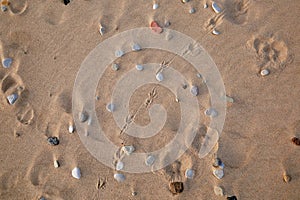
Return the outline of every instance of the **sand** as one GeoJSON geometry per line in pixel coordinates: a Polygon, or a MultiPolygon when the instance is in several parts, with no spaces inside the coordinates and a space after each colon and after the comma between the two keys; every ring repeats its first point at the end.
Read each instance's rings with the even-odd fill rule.
{"type": "MultiPolygon", "coordinates": [[[[153,1],[119,1],[73,0],[67,6],[60,0],[51,1],[11,0],[7,12],[0,12],[0,54],[2,59],[9,57],[13,59],[12,67],[6,69],[0,66],[0,125],[1,142],[0,151],[0,199],[71,199],[222,199],[234,195],[239,199],[280,199],[293,200],[300,199],[300,148],[291,142],[292,136],[300,137],[300,83],[299,54],[300,28],[298,23],[300,6],[299,1],[223,0],[216,1],[224,11],[216,15],[211,8],[211,1],[207,1],[209,8],[203,9],[204,1],[192,0],[184,5],[181,1],[156,1],[159,5],[158,9],[152,10],[153,1]],[[170,28],[185,34],[198,41],[210,55],[218,67],[228,94],[235,102],[227,104],[226,120],[220,139],[209,155],[202,159],[198,157],[201,140],[207,129],[209,118],[203,116],[195,140],[192,145],[177,161],[158,171],[138,174],[124,173],[127,179],[120,184],[113,178],[114,170],[106,166],[93,157],[82,143],[76,131],[72,135],[68,131],[68,125],[73,122],[72,109],[72,93],[76,75],[85,57],[102,41],[126,30],[148,26],[153,19],[162,26],[167,19],[171,22],[170,28]],[[212,175],[212,160],[215,155],[225,163],[224,176],[220,181],[212,175]],[[184,191],[174,196],[169,190],[170,181],[180,181],[184,183],[184,191]],[[13,106],[8,104],[6,97],[14,92],[18,93],[20,97],[13,106]],[[47,142],[48,136],[57,136],[61,143],[57,146],[50,146],[47,142]],[[71,176],[71,171],[76,166],[80,168],[82,176],[78,181],[71,176]],[[186,179],[184,173],[189,167],[196,171],[193,179],[186,179]],[[214,186],[221,186],[225,196],[215,196],[214,186]],[[99,20],[105,28],[105,33],[102,37],[98,31],[99,20]],[[263,77],[259,74],[261,69],[270,69],[270,75],[263,77]],[[285,173],[291,177],[291,181],[287,183],[282,180],[285,173]],[[53,160],[59,160],[60,168],[54,168],[53,160]],[[221,33],[216,36],[211,33],[214,27],[221,33]],[[193,14],[188,13],[191,6],[197,11],[193,14]],[[136,191],[136,196],[132,196],[132,191],[136,191]]],[[[161,148],[172,138],[180,120],[180,109],[174,100],[174,94],[159,85],[156,89],[158,96],[153,101],[160,103],[168,109],[168,116],[166,125],[159,134],[150,139],[137,139],[125,134],[120,135],[111,113],[107,112],[105,106],[119,75],[134,67],[135,63],[160,63],[166,58],[173,57],[167,52],[156,50],[145,50],[121,57],[118,61],[122,68],[115,73],[108,68],[97,89],[100,100],[96,102],[97,115],[103,120],[103,128],[115,145],[133,144],[138,152],[147,152],[161,148]]],[[[129,109],[134,110],[145,100],[149,92],[155,85],[149,84],[139,89],[131,98],[129,109]]],[[[201,114],[209,105],[209,95],[205,86],[200,80],[190,78],[190,82],[200,86],[200,94],[198,98],[201,114]]],[[[181,57],[176,57],[174,64],[179,71],[190,77],[195,77],[196,72],[181,57]]],[[[147,109],[142,109],[135,117],[136,123],[144,126],[150,122],[147,109]]]]}

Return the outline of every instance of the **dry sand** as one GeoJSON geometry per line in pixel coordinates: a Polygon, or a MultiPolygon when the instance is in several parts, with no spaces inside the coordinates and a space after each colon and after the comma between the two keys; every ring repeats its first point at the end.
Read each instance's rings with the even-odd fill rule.
{"type": "MultiPolygon", "coordinates": [[[[0,199],[39,199],[42,195],[46,199],[222,199],[234,194],[239,199],[280,199],[293,200],[300,199],[300,147],[291,143],[291,138],[295,136],[300,137],[300,79],[299,56],[300,48],[299,21],[300,1],[290,0],[283,1],[259,0],[221,0],[217,1],[224,11],[218,15],[210,8],[211,2],[207,1],[209,8],[203,9],[204,1],[192,0],[184,5],[180,0],[172,1],[158,0],[159,7],[156,11],[152,9],[153,1],[116,1],[74,0],[65,6],[61,0],[36,1],[30,0],[11,0],[8,11],[0,13],[0,58],[13,57],[13,65],[9,69],[0,68],[0,125],[1,142],[0,151],[0,199]],[[147,27],[152,19],[161,24],[168,19],[171,23],[170,28],[181,32],[197,40],[204,47],[214,60],[223,78],[227,94],[235,99],[234,103],[228,105],[225,125],[220,140],[209,156],[200,160],[197,155],[201,135],[205,134],[208,119],[202,121],[195,141],[186,153],[175,163],[153,173],[139,174],[126,174],[126,181],[120,184],[113,179],[114,170],[107,167],[95,159],[85,148],[77,134],[68,134],[68,126],[72,119],[72,90],[76,75],[84,58],[103,40],[123,31],[140,27],[147,27]],[[225,165],[225,177],[219,181],[212,174],[212,159],[214,154],[221,158],[225,165]],[[185,190],[176,196],[172,195],[168,188],[169,182],[174,180],[183,181],[185,190]],[[13,92],[18,92],[20,97],[14,105],[9,105],[5,97],[13,92]],[[71,171],[76,165],[81,169],[82,177],[78,180],[71,177],[71,171]],[[47,145],[47,136],[57,136],[61,143],[57,146],[47,145]],[[189,181],[185,178],[184,173],[187,168],[195,169],[195,177],[189,181]],[[214,186],[219,186],[223,188],[225,196],[221,197],[214,195],[214,186]],[[98,31],[99,20],[106,28],[106,33],[101,37],[98,31]],[[260,69],[270,69],[270,75],[263,77],[259,76],[260,69]],[[214,26],[222,33],[218,36],[212,35],[211,31],[214,26]],[[284,172],[292,178],[289,184],[283,181],[284,172]],[[61,166],[57,169],[53,167],[53,159],[59,160],[61,166]],[[98,189],[97,184],[99,180],[104,181],[104,186],[98,189]],[[195,14],[189,14],[190,7],[196,8],[195,14]],[[136,196],[130,195],[134,191],[138,192],[136,196]]],[[[116,145],[135,143],[137,150],[143,148],[149,151],[162,147],[170,138],[180,119],[180,110],[172,103],[174,96],[158,86],[158,101],[169,109],[168,123],[161,133],[149,140],[140,140],[125,136],[109,135],[116,145]]],[[[108,70],[107,77],[99,82],[99,92],[100,100],[97,104],[98,117],[105,118],[103,127],[106,131],[112,133],[118,131],[110,113],[105,112],[105,104],[118,77],[108,70]]],[[[136,54],[131,54],[119,60],[121,67],[120,74],[132,67],[135,62],[161,62],[169,53],[152,50],[144,50],[136,54]]],[[[149,85],[143,88],[132,96],[130,109],[135,109],[153,86],[149,85]]],[[[201,113],[210,105],[206,87],[202,85],[199,100],[202,107],[201,113]]],[[[138,124],[144,125],[150,122],[146,109],[136,118],[138,124]]],[[[190,71],[191,65],[180,68],[188,76],[195,76],[195,71],[190,71]]],[[[184,64],[183,59],[177,58],[173,62],[178,66],[184,64]]]]}

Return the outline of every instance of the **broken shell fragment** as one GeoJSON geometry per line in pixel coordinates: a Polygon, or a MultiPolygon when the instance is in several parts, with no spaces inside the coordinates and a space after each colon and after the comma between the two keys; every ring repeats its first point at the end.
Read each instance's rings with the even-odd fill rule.
{"type": "Polygon", "coordinates": [[[88,117],[88,116],[87,112],[83,111],[79,113],[79,121],[83,123],[83,122],[87,121],[88,117]]]}
{"type": "Polygon", "coordinates": [[[212,2],[212,8],[216,13],[220,13],[222,10],[221,9],[216,2],[212,2]]]}
{"type": "Polygon", "coordinates": [[[125,176],[122,174],[114,174],[114,179],[119,182],[121,182],[125,181],[125,176]]]}
{"type": "Polygon", "coordinates": [[[121,68],[120,67],[118,64],[114,63],[113,62],[112,67],[111,65],[112,70],[117,71],[121,68]]]}
{"type": "Polygon", "coordinates": [[[218,196],[223,196],[224,195],[223,190],[222,188],[218,186],[214,186],[214,193],[218,196]]]}
{"type": "Polygon", "coordinates": [[[285,174],[283,174],[283,178],[284,182],[288,183],[289,182],[291,181],[291,177],[289,175],[285,174]]]}
{"type": "Polygon", "coordinates": [[[73,133],[75,129],[73,125],[69,125],[68,131],[70,132],[68,133],[73,133]]]}
{"type": "Polygon", "coordinates": [[[204,113],[206,115],[211,117],[215,117],[219,114],[218,113],[214,108],[208,108],[210,109],[206,109],[204,113]]]}
{"type": "Polygon", "coordinates": [[[135,44],[132,46],[132,50],[135,51],[140,51],[141,49],[140,45],[139,44],[135,44]]]}
{"type": "Polygon", "coordinates": [[[194,96],[198,96],[199,92],[199,90],[197,86],[193,85],[190,90],[191,94],[194,96]]]}
{"type": "Polygon", "coordinates": [[[190,14],[192,14],[196,12],[195,8],[191,8],[189,11],[190,14]]]}
{"type": "Polygon", "coordinates": [[[120,149],[127,155],[131,155],[135,150],[135,148],[131,145],[129,146],[124,146],[120,149]]]}
{"type": "Polygon", "coordinates": [[[267,69],[263,69],[263,71],[262,69],[260,73],[261,75],[262,76],[266,76],[270,74],[270,71],[267,69]]]}
{"type": "Polygon", "coordinates": [[[106,106],[107,111],[112,112],[115,110],[115,105],[111,103],[106,106]]]}
{"type": "Polygon", "coordinates": [[[159,82],[163,81],[164,77],[162,73],[160,72],[156,74],[156,78],[159,82]]]}
{"type": "Polygon", "coordinates": [[[124,167],[124,163],[120,161],[118,161],[116,165],[116,170],[118,171],[123,169],[124,167]]]}
{"type": "Polygon", "coordinates": [[[206,8],[204,9],[208,8],[208,6],[206,2],[203,6],[203,8],[206,8]]]}
{"type": "Polygon", "coordinates": [[[151,155],[147,157],[145,161],[145,163],[148,167],[149,166],[153,165],[155,161],[155,157],[151,155]]]}
{"type": "Polygon", "coordinates": [[[17,100],[18,99],[18,95],[19,94],[15,93],[13,94],[12,94],[8,96],[7,95],[7,100],[10,105],[14,104],[17,100]]]}
{"type": "Polygon", "coordinates": [[[48,137],[47,140],[48,144],[54,146],[58,145],[59,143],[59,139],[56,137],[48,137]]]}
{"type": "Polygon", "coordinates": [[[79,179],[81,178],[81,173],[79,168],[77,167],[75,167],[72,171],[72,175],[74,178],[79,179]]]}
{"type": "Polygon", "coordinates": [[[104,28],[100,23],[99,28],[99,32],[101,36],[103,36],[105,32],[106,28],[105,30],[105,26],[104,28]]]}
{"type": "Polygon", "coordinates": [[[296,137],[293,137],[292,139],[292,143],[298,146],[300,146],[300,139],[296,137]]]}
{"type": "Polygon", "coordinates": [[[56,159],[54,162],[54,167],[57,168],[61,165],[59,163],[56,159]]]}
{"type": "Polygon", "coordinates": [[[215,29],[213,29],[212,34],[217,35],[219,35],[221,33],[215,29]]]}
{"type": "Polygon", "coordinates": [[[115,52],[115,56],[119,58],[120,57],[121,57],[126,53],[124,51],[120,50],[116,50],[115,52]]]}
{"type": "Polygon", "coordinates": [[[150,27],[152,31],[159,34],[160,32],[161,34],[163,30],[156,21],[152,21],[150,24],[150,27]]]}
{"type": "Polygon", "coordinates": [[[143,66],[138,64],[137,66],[136,64],[136,69],[139,71],[141,71],[145,68],[143,66]]]}
{"type": "Polygon", "coordinates": [[[223,169],[214,169],[213,172],[213,174],[216,178],[221,179],[223,178],[224,174],[224,173],[223,169]]]}
{"type": "Polygon", "coordinates": [[[156,3],[154,3],[153,6],[153,10],[154,10],[158,9],[159,5],[156,3]]]}

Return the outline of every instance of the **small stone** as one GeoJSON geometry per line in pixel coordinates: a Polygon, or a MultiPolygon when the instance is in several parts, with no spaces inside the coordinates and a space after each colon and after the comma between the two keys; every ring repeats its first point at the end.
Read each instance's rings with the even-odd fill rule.
{"type": "Polygon", "coordinates": [[[204,114],[211,117],[215,117],[219,114],[218,113],[214,108],[210,108],[206,110],[205,110],[204,114]]]}
{"type": "Polygon", "coordinates": [[[218,30],[214,29],[213,28],[212,34],[217,35],[221,34],[220,33],[218,30]]]}
{"type": "Polygon", "coordinates": [[[263,71],[262,69],[260,73],[261,75],[262,76],[266,76],[270,74],[270,71],[267,69],[263,69],[263,71]]]}
{"type": "Polygon", "coordinates": [[[135,148],[131,145],[129,146],[124,146],[120,149],[127,155],[131,155],[135,150],[135,148]]]}
{"type": "Polygon", "coordinates": [[[135,44],[132,46],[132,50],[135,51],[140,51],[141,49],[140,45],[139,44],[135,44]]]}
{"type": "Polygon", "coordinates": [[[131,193],[132,196],[136,196],[137,195],[137,191],[136,193],[135,191],[131,193]]]}
{"type": "Polygon", "coordinates": [[[120,57],[121,57],[125,54],[124,51],[120,50],[116,50],[118,51],[115,51],[115,56],[119,58],[120,57]]]}
{"type": "Polygon", "coordinates": [[[147,157],[145,161],[145,163],[148,167],[149,166],[153,165],[155,161],[155,157],[151,155],[147,157]]]}
{"type": "Polygon", "coordinates": [[[125,181],[125,176],[122,174],[114,174],[114,179],[119,182],[121,182],[125,181]]]}
{"type": "Polygon", "coordinates": [[[183,182],[172,182],[169,184],[169,188],[172,194],[178,194],[182,192],[183,192],[184,188],[183,182]]]}
{"type": "Polygon", "coordinates": [[[163,81],[164,77],[162,73],[160,72],[156,74],[156,78],[159,82],[163,81]]]}
{"type": "Polygon", "coordinates": [[[111,65],[112,70],[117,71],[121,68],[120,67],[118,64],[114,63],[113,62],[112,67],[111,65]]]}
{"type": "Polygon", "coordinates": [[[58,161],[56,159],[54,162],[54,167],[56,168],[60,167],[60,165],[58,161]]]}
{"type": "Polygon", "coordinates": [[[190,90],[191,94],[194,96],[198,96],[199,92],[199,90],[197,86],[193,85],[190,90]]]}
{"type": "Polygon", "coordinates": [[[111,103],[106,106],[107,111],[112,112],[115,110],[115,105],[111,103]]]}
{"type": "Polygon", "coordinates": [[[216,2],[212,2],[212,8],[216,13],[220,13],[222,10],[221,9],[216,2]]]}
{"type": "Polygon", "coordinates": [[[7,100],[10,105],[14,104],[17,100],[18,99],[18,95],[19,94],[15,93],[13,94],[12,94],[8,96],[7,95],[7,100]]]}
{"type": "Polygon", "coordinates": [[[195,8],[191,8],[189,11],[190,14],[192,14],[196,12],[195,8]]]}
{"type": "Polygon", "coordinates": [[[214,193],[218,196],[223,196],[224,194],[223,193],[223,189],[222,188],[218,186],[214,186],[214,193]]]}
{"type": "Polygon", "coordinates": [[[136,64],[136,69],[139,71],[141,71],[145,68],[143,66],[138,64],[137,66],[136,64]]]}
{"type": "Polygon", "coordinates": [[[77,167],[75,167],[72,171],[72,176],[77,179],[80,179],[81,177],[81,172],[79,168],[77,167]]]}
{"type": "Polygon", "coordinates": [[[116,165],[116,170],[118,171],[123,169],[124,167],[124,163],[120,161],[118,161],[116,165]]]}
{"type": "Polygon", "coordinates": [[[68,133],[73,133],[75,129],[73,125],[69,125],[68,131],[70,132],[68,133]]]}
{"type": "Polygon", "coordinates": [[[291,141],[292,141],[292,143],[298,146],[300,146],[300,139],[296,137],[293,137],[291,141]]]}
{"type": "Polygon", "coordinates": [[[186,89],[188,85],[187,84],[183,84],[182,87],[184,89],[186,89]]]}
{"type": "Polygon", "coordinates": [[[195,173],[195,171],[191,169],[187,169],[185,172],[185,174],[186,178],[191,179],[194,177],[195,173]]]}
{"type": "Polygon", "coordinates": [[[235,100],[231,97],[227,96],[225,96],[225,101],[231,103],[235,102],[233,101],[235,100]]]}
{"type": "Polygon", "coordinates": [[[9,68],[11,66],[12,62],[12,58],[5,58],[2,60],[2,64],[4,68],[9,68]]]}
{"type": "Polygon", "coordinates": [[[89,117],[88,116],[87,112],[83,111],[79,113],[79,121],[83,123],[83,122],[87,121],[89,117]]]}
{"type": "Polygon", "coordinates": [[[228,195],[227,200],[237,200],[237,197],[235,196],[229,196],[228,195]]]}
{"type": "Polygon", "coordinates": [[[56,137],[49,137],[47,138],[48,144],[49,144],[53,146],[55,146],[59,144],[59,139],[56,137]]]}
{"type": "Polygon", "coordinates": [[[289,175],[285,174],[283,174],[283,178],[284,182],[288,183],[289,182],[291,181],[291,177],[289,175]]]}
{"type": "Polygon", "coordinates": [[[213,169],[213,174],[216,178],[221,179],[223,178],[224,174],[224,173],[223,169],[215,169],[214,171],[213,169]]]}
{"type": "Polygon", "coordinates": [[[154,10],[158,9],[159,5],[156,3],[154,3],[153,6],[153,10],[154,10]]]}

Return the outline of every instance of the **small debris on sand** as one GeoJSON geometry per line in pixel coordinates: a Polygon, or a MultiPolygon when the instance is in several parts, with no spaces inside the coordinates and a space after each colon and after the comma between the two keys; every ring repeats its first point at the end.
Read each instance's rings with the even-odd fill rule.
{"type": "Polygon", "coordinates": [[[175,195],[180,193],[183,192],[184,188],[183,183],[181,182],[172,182],[169,184],[169,188],[172,194],[176,194],[175,195]]]}

